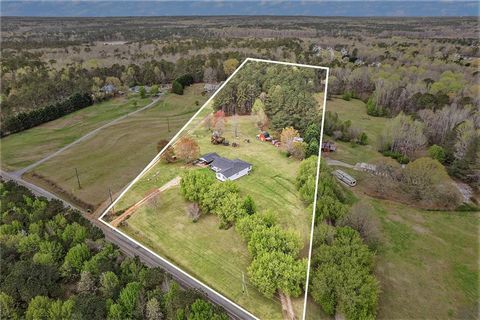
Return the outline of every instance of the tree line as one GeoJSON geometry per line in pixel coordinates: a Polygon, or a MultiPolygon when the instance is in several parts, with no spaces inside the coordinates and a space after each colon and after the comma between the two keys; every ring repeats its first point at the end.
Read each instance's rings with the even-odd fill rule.
{"type": "Polygon", "coordinates": [[[83,93],[75,93],[66,100],[47,106],[48,107],[34,109],[30,111],[22,112],[16,114],[8,117],[1,123],[0,130],[0,134],[2,137],[10,134],[19,132],[39,125],[46,122],[54,120],[76,111],[92,105],[93,101],[91,94],[88,92],[83,93]]]}
{"type": "Polygon", "coordinates": [[[116,246],[106,242],[101,230],[93,226],[76,211],[64,208],[60,201],[35,197],[30,191],[12,182],[1,182],[0,187],[1,213],[0,220],[0,266],[2,271],[0,277],[0,303],[3,319],[51,320],[58,319],[140,319],[159,320],[163,319],[188,320],[206,319],[225,320],[229,317],[220,309],[205,300],[200,293],[194,290],[184,290],[160,268],[148,268],[142,264],[138,258],[130,258],[123,255],[116,246]]]}
{"type": "MultiPolygon", "coordinates": [[[[358,213],[350,210],[351,200],[342,188],[338,185],[327,166],[321,165],[320,172],[315,217],[315,227],[313,240],[311,268],[311,281],[309,285],[309,293],[328,315],[342,316],[348,319],[375,319],[379,290],[379,284],[373,274],[374,251],[378,242],[376,228],[372,226],[368,216],[364,216],[366,212],[358,213]]],[[[297,178],[297,187],[304,201],[313,209],[315,192],[316,169],[318,157],[312,156],[302,162],[297,178]]]]}

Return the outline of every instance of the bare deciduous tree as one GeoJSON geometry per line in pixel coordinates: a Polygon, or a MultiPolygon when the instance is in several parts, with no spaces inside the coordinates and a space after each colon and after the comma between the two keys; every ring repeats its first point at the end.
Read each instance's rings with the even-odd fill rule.
{"type": "Polygon", "coordinates": [[[197,222],[200,217],[200,213],[201,215],[200,209],[198,203],[192,203],[188,205],[187,211],[188,217],[192,219],[193,222],[197,222]]]}

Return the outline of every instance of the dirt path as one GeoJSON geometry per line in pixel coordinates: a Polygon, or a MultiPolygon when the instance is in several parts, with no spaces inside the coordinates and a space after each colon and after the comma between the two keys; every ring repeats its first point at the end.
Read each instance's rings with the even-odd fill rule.
{"type": "Polygon", "coordinates": [[[145,197],[129,208],[123,213],[112,221],[109,223],[114,227],[118,227],[118,225],[126,219],[135,213],[140,207],[151,199],[155,198],[157,196],[162,192],[166,190],[179,185],[181,178],[177,176],[159,188],[154,190],[145,196],[145,197]]]}
{"type": "Polygon", "coordinates": [[[355,166],[349,164],[338,160],[334,160],[329,158],[326,158],[326,161],[328,165],[339,166],[348,168],[352,168],[352,170],[355,166]]]}
{"type": "Polygon", "coordinates": [[[292,302],[289,296],[280,292],[279,291],[279,295],[282,307],[283,318],[286,320],[296,320],[296,317],[293,308],[292,302]]]}
{"type": "Polygon", "coordinates": [[[93,136],[101,130],[111,126],[128,117],[152,107],[161,99],[164,97],[162,96],[157,98],[150,103],[145,106],[126,114],[115,119],[89,132],[71,143],[52,153],[28,166],[21,169],[17,171],[10,173],[18,177],[20,177],[25,173],[30,170],[45,162],[61,153],[77,144],[88,139],[93,136]]]}

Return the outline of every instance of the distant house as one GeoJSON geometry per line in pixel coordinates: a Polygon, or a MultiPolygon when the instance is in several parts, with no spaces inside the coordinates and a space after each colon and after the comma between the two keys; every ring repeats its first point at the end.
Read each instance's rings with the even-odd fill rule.
{"type": "Polygon", "coordinates": [[[104,86],[99,90],[102,92],[106,94],[113,94],[117,92],[117,90],[116,86],[112,85],[113,84],[109,84],[104,86]]]}
{"type": "Polygon", "coordinates": [[[200,162],[209,166],[216,174],[216,178],[221,181],[231,180],[232,181],[237,179],[245,175],[249,174],[252,169],[252,164],[246,162],[238,159],[231,160],[220,156],[216,153],[209,153],[200,157],[199,160],[200,162]]]}
{"type": "MultiPolygon", "coordinates": [[[[130,91],[134,93],[139,93],[142,86],[136,86],[129,88],[130,91]]],[[[151,87],[149,86],[143,86],[145,90],[146,93],[149,93],[151,89],[151,87]]]]}
{"type": "Polygon", "coordinates": [[[204,92],[213,92],[217,90],[223,84],[223,80],[222,82],[213,84],[211,83],[206,83],[204,86],[204,92]]]}

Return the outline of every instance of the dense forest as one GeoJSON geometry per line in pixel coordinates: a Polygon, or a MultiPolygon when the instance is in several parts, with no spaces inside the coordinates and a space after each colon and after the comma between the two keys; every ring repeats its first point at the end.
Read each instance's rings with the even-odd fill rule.
{"type": "Polygon", "coordinates": [[[323,93],[326,71],[308,68],[294,68],[282,65],[273,65],[266,63],[249,62],[231,79],[214,100],[214,109],[223,111],[226,115],[241,114],[254,114],[261,118],[265,115],[269,127],[274,130],[279,131],[287,127],[293,127],[303,134],[310,123],[319,124],[321,115],[319,106],[322,101],[317,101],[315,94],[323,93]]]}
{"type": "Polygon", "coordinates": [[[26,189],[11,182],[1,182],[0,187],[1,213],[0,236],[1,255],[0,300],[2,319],[146,319],[154,320],[167,319],[228,319],[225,313],[202,298],[201,294],[192,290],[184,290],[173,280],[159,268],[147,268],[136,258],[130,258],[123,255],[116,246],[106,242],[101,231],[81,216],[79,212],[64,207],[62,203],[56,200],[48,201],[43,198],[38,198],[26,189]]]}

